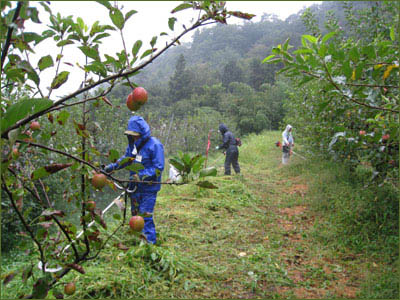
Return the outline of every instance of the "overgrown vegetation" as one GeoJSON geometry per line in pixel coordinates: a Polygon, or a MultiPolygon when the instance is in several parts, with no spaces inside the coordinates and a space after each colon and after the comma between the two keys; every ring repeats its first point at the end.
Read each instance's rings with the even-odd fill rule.
{"type": "MultiPolygon", "coordinates": [[[[399,227],[398,150],[400,6],[391,2],[324,2],[282,20],[266,13],[259,22],[248,22],[253,15],[226,10],[224,1],[181,2],[174,11],[193,9],[200,11],[199,20],[184,30],[182,35],[203,25],[218,23],[213,27],[196,31],[192,43],[178,47],[177,35],[157,53],[155,35],[146,51],[140,40],[115,55],[104,54],[98,46],[111,30],[119,32],[123,42],[123,30],[136,11],[123,12],[116,2],[98,1],[108,10],[113,26],[85,23],[84,19],[53,14],[47,2],[40,3],[48,18],[48,30],[40,34],[25,31],[24,22],[40,22],[36,3],[3,1],[1,5],[2,81],[1,115],[2,151],[2,298],[33,297],[60,298],[65,283],[74,282],[78,288],[74,297],[85,298],[398,298],[399,227]],[[113,183],[125,184],[123,171],[100,193],[89,184],[93,170],[101,172],[100,166],[116,159],[125,151],[126,139],[122,134],[131,113],[125,107],[126,96],[137,83],[149,90],[149,101],[140,112],[151,125],[152,134],[161,140],[168,156],[183,171],[185,183],[197,180],[204,161],[198,154],[206,149],[208,132],[213,146],[219,144],[218,123],[223,122],[245,142],[240,149],[241,176],[222,176],[201,185],[219,189],[205,190],[196,185],[164,186],[158,198],[156,220],[159,236],[157,246],[146,245],[122,225],[124,218],[115,206],[104,218],[99,213],[119,193],[113,183]],[[52,92],[68,80],[69,61],[62,55],[64,47],[74,46],[84,55],[80,64],[86,75],[79,89],[56,101],[50,101],[52,92]],[[293,124],[297,151],[308,158],[305,162],[293,156],[289,167],[280,167],[280,150],[274,146],[281,133],[265,130],[278,130],[285,123],[293,124]],[[32,66],[29,54],[44,39],[52,40],[61,52],[45,54],[32,66]],[[54,68],[55,76],[45,93],[39,84],[41,71],[54,68]],[[78,234],[78,228],[85,231],[84,238],[63,257],[61,249],[78,234]],[[64,267],[57,278],[37,268],[39,261],[48,262],[50,267],[64,267]],[[239,17],[245,20],[242,25],[225,25],[227,17],[239,17]],[[98,210],[91,212],[85,205],[95,199],[98,210]],[[33,120],[40,121],[40,130],[28,125],[33,120]],[[96,223],[90,230],[86,227],[91,220],[96,223]]],[[[221,175],[224,156],[212,153],[207,166],[217,166],[221,175]]],[[[168,27],[173,32],[176,18],[169,18],[168,27]]]]}
{"type": "MultiPolygon", "coordinates": [[[[65,281],[77,281],[77,298],[131,298],[135,297],[154,298],[331,298],[397,298],[399,293],[398,286],[398,216],[397,193],[394,189],[376,194],[374,190],[363,186],[366,177],[360,173],[360,177],[349,176],[343,166],[325,162],[321,158],[308,156],[307,162],[293,156],[289,166],[282,168],[280,161],[281,151],[273,144],[281,135],[277,132],[270,132],[260,135],[253,135],[246,138],[240,152],[242,176],[218,176],[215,181],[219,190],[204,190],[192,185],[163,187],[157,205],[155,221],[159,230],[159,244],[155,246],[142,244],[138,238],[127,234],[127,226],[120,230],[98,260],[84,264],[86,274],[73,273],[66,276],[65,281]],[[391,210],[391,214],[384,215],[380,213],[391,210]],[[376,205],[387,201],[385,207],[376,205]]],[[[3,290],[3,297],[14,297],[28,288],[17,281],[11,281],[3,290]]],[[[17,268],[23,261],[14,262],[12,256],[2,256],[4,272],[17,268]]],[[[219,174],[223,173],[221,156],[214,156],[208,163],[218,167],[219,174]]],[[[25,256],[24,261],[38,262],[33,256],[25,256]]],[[[302,153],[304,149],[299,142],[296,151],[302,153]]]]}

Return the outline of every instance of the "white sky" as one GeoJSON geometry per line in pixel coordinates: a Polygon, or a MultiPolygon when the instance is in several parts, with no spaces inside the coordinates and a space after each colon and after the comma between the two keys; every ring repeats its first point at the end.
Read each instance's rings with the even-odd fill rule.
{"type": "MultiPolygon", "coordinates": [[[[139,39],[143,41],[141,52],[151,47],[149,43],[153,36],[158,35],[162,32],[167,32],[170,36],[158,37],[156,48],[162,48],[169,39],[182,31],[182,24],[188,26],[193,18],[197,19],[199,13],[189,9],[173,14],[169,13],[182,1],[117,1],[119,7],[123,6],[123,12],[125,13],[133,9],[137,11],[127,22],[123,30],[128,53],[130,52],[135,41],[139,39]],[[175,17],[179,20],[175,25],[175,31],[171,32],[168,27],[168,21],[169,17],[175,17]]],[[[248,13],[255,14],[253,21],[258,22],[264,13],[274,14],[283,20],[305,7],[322,1],[228,1],[226,7],[230,10],[237,10],[248,13]]],[[[93,1],[52,1],[50,5],[53,14],[59,12],[63,16],[72,15],[74,20],[78,17],[82,18],[89,27],[97,20],[102,24],[112,24],[108,14],[108,10],[102,5],[93,1]]],[[[61,71],[75,72],[70,74],[68,82],[53,92],[52,97],[69,94],[78,89],[83,77],[83,73],[63,63],[61,71]]],[[[100,47],[100,53],[113,55],[123,49],[121,38],[119,32],[114,32],[111,37],[105,38],[103,43],[100,47]]],[[[30,55],[31,62],[34,66],[40,57],[51,54],[54,61],[59,49],[50,47],[50,43],[44,41],[35,48],[37,55],[30,55]]],[[[84,63],[84,57],[80,50],[72,51],[74,45],[64,47],[64,61],[74,64],[78,61],[82,66],[84,63]]],[[[46,89],[54,75],[54,69],[50,68],[43,71],[41,75],[41,87],[46,95],[46,89]]],[[[43,26],[30,23],[25,23],[25,32],[34,31],[41,32],[47,29],[43,26]]],[[[42,22],[46,21],[47,14],[43,11],[41,6],[37,3],[40,12],[39,16],[42,22]]],[[[227,24],[242,24],[243,20],[236,18],[230,18],[227,24]]],[[[194,31],[183,38],[180,42],[189,42],[194,31]]],[[[110,1],[112,5],[116,1],[110,1]]]]}

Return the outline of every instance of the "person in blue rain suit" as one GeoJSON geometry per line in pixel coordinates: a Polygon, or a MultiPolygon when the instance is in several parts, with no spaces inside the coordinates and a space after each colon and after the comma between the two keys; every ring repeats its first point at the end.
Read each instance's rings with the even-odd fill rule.
{"type": "Polygon", "coordinates": [[[223,141],[222,144],[216,147],[216,150],[221,149],[222,149],[226,152],[226,156],[224,165],[225,171],[224,175],[231,175],[231,164],[236,174],[240,174],[240,167],[238,162],[239,152],[237,145],[237,142],[232,132],[228,130],[227,126],[225,124],[221,123],[219,126],[219,132],[221,133],[223,141]]]}
{"type": "Polygon", "coordinates": [[[153,219],[153,213],[156,200],[157,194],[161,187],[161,183],[145,183],[146,181],[161,182],[161,174],[164,169],[164,148],[161,142],[156,138],[151,136],[150,128],[146,121],[141,116],[132,116],[129,120],[125,134],[128,139],[128,144],[125,155],[118,159],[117,162],[107,165],[103,170],[108,173],[124,168],[133,162],[142,164],[144,168],[136,172],[130,171],[130,178],[134,180],[145,181],[136,183],[130,182],[129,190],[133,190],[136,184],[136,190],[130,194],[131,202],[131,212],[133,217],[139,213],[144,215],[144,228],[142,232],[149,243],[156,244],[156,231],[153,219]],[[120,164],[121,161],[128,157],[133,158],[132,161],[120,164]]]}

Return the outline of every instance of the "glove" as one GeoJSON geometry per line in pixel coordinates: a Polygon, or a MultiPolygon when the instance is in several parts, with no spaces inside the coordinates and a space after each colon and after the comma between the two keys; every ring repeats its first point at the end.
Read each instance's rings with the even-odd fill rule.
{"type": "Polygon", "coordinates": [[[215,149],[218,150],[219,148],[219,146],[216,146],[215,149]]]}
{"type": "Polygon", "coordinates": [[[102,166],[102,167],[104,171],[104,172],[109,173],[111,173],[113,171],[113,167],[112,164],[110,164],[106,166],[102,166]]]}

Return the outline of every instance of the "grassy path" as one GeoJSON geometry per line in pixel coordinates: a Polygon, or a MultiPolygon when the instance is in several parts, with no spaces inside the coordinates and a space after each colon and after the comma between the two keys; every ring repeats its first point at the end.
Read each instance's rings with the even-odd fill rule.
{"type": "MultiPolygon", "coordinates": [[[[160,200],[162,208],[160,219],[165,240],[163,244],[189,255],[190,259],[202,265],[208,275],[201,278],[193,278],[193,289],[189,293],[176,291],[177,295],[185,297],[240,298],[290,297],[307,298],[339,297],[354,298],[360,286],[362,268],[352,268],[352,264],[344,263],[338,258],[338,254],[314,239],[313,230],[314,223],[321,218],[309,209],[307,196],[309,191],[308,180],[297,171],[296,164],[304,162],[293,159],[292,166],[284,167],[280,164],[280,152],[273,143],[279,139],[279,134],[269,134],[264,136],[251,137],[241,149],[240,160],[243,175],[230,177],[222,176],[216,179],[220,189],[216,191],[187,191],[174,196],[175,191],[164,191],[164,197],[160,200]]],[[[351,261],[360,260],[355,256],[350,254],[351,261]]],[[[219,168],[219,174],[223,174],[223,167],[219,168]]]]}
{"type": "MultiPolygon", "coordinates": [[[[331,179],[318,170],[311,172],[308,163],[293,156],[290,165],[282,167],[280,163],[281,152],[273,144],[280,139],[280,133],[271,133],[248,137],[240,150],[241,175],[223,176],[223,160],[221,156],[214,160],[210,159],[209,165],[218,165],[219,175],[212,180],[220,187],[216,190],[203,190],[194,185],[177,186],[164,186],[158,197],[155,216],[159,245],[154,247],[140,242],[137,238],[129,234],[126,227],[117,234],[97,260],[85,264],[86,275],[72,272],[63,278],[63,282],[76,281],[77,293],[69,298],[196,298],[315,298],[358,298],[362,289],[374,278],[372,274],[386,266],[379,258],[354,253],[336,241],[332,233],[333,228],[315,204],[331,193],[335,198],[338,191],[334,185],[324,191],[317,187],[316,182],[325,182],[329,187],[331,179]],[[117,244],[129,247],[127,251],[119,250],[117,244]]],[[[3,291],[3,295],[13,298],[22,293],[29,293],[25,286],[13,280],[3,291]]]]}

